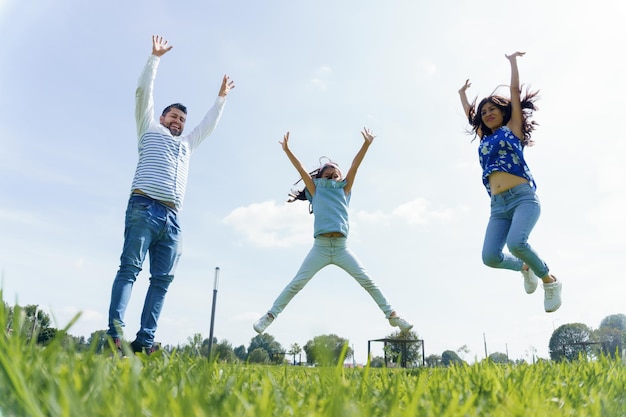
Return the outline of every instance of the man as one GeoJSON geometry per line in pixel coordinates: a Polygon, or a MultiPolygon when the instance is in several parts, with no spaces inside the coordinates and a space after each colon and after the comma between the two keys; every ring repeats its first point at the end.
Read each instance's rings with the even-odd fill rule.
{"type": "Polygon", "coordinates": [[[134,352],[151,351],[157,324],[167,290],[174,277],[174,272],[181,253],[180,248],[181,231],[177,216],[182,207],[188,173],[190,156],[194,149],[214,130],[221,116],[227,95],[234,85],[227,75],[223,77],[218,96],[214,104],[197,127],[187,135],[181,136],[185,126],[187,109],[182,104],[176,103],[166,107],[157,122],[154,117],[153,87],[160,58],[173,48],[161,36],[152,36],[152,53],[140,77],[136,94],[136,105],[135,112],[137,127],[139,156],[125,218],[124,244],[119,267],[112,289],[107,333],[121,350],[123,319],[131,294],[133,285],[148,252],[150,260],[150,281],[141,317],[140,329],[131,345],[134,352]]]}

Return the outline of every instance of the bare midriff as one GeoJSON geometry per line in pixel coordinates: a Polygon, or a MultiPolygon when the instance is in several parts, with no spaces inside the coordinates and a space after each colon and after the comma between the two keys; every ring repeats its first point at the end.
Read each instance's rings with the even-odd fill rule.
{"type": "Polygon", "coordinates": [[[331,232],[327,233],[323,233],[318,236],[333,238],[342,237],[346,237],[340,232],[331,232]]]}
{"type": "Polygon", "coordinates": [[[514,187],[521,184],[528,183],[527,179],[505,172],[499,171],[495,171],[488,176],[491,194],[494,195],[501,193],[514,187]]]}

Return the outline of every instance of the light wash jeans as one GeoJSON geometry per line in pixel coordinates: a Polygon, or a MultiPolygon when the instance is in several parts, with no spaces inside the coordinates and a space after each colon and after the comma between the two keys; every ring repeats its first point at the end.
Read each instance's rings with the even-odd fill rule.
{"type": "Polygon", "coordinates": [[[539,200],[531,186],[527,184],[522,184],[500,193],[491,196],[491,213],[485,236],[482,253],[482,258],[485,265],[495,268],[500,268],[521,271],[524,262],[540,278],[545,277],[549,272],[549,268],[531,247],[527,241],[531,232],[539,218],[541,209],[539,200]],[[503,253],[503,248],[506,243],[511,254],[503,253]]]}
{"type": "Polygon", "coordinates": [[[388,319],[394,310],[389,304],[381,291],[368,275],[365,269],[355,255],[347,246],[347,239],[343,237],[336,238],[324,237],[316,237],[312,248],[304,260],[300,268],[294,277],[277,298],[269,311],[275,318],[281,313],[294,296],[308,283],[317,272],[326,266],[332,264],[340,267],[350,274],[371,296],[388,319]]]}
{"type": "Polygon", "coordinates": [[[141,269],[147,253],[150,259],[150,284],[147,292],[141,317],[140,328],[135,339],[142,347],[151,347],[154,341],[154,337],[167,290],[174,277],[174,272],[181,254],[180,247],[181,230],[177,220],[177,212],[149,197],[133,194],[129,200],[125,218],[124,244],[119,268],[112,287],[107,333],[112,337],[122,338],[123,319],[131,294],[133,285],[141,269]]]}

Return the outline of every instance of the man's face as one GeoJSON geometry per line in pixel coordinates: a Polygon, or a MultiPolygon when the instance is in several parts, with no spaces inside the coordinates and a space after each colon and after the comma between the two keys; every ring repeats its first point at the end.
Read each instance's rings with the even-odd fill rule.
{"type": "Polygon", "coordinates": [[[179,136],[183,131],[186,119],[185,113],[180,110],[176,108],[171,108],[165,116],[160,116],[160,123],[170,131],[173,136],[179,136]]]}

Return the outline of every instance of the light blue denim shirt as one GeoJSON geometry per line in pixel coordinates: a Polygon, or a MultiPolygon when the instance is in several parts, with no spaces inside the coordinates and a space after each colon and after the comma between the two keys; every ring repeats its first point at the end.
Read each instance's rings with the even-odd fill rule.
{"type": "Polygon", "coordinates": [[[348,238],[349,226],[349,222],[348,211],[351,194],[346,194],[344,190],[346,184],[346,180],[336,181],[331,179],[319,178],[315,178],[314,181],[316,188],[315,195],[311,196],[307,190],[306,195],[312,205],[314,217],[314,238],[324,233],[339,232],[348,238]]]}

